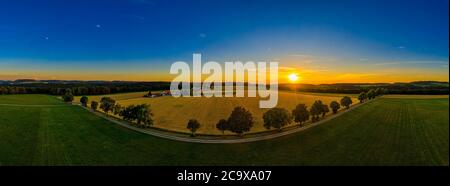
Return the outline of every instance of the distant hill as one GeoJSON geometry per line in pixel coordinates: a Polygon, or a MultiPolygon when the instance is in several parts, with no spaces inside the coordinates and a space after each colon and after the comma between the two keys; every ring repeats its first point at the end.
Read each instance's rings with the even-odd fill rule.
{"type": "Polygon", "coordinates": [[[325,84],[316,85],[308,84],[299,84],[295,86],[291,84],[285,84],[278,86],[283,90],[290,90],[297,89],[297,91],[311,92],[330,93],[359,93],[363,91],[368,91],[369,89],[380,88],[386,88],[390,94],[449,94],[449,82],[427,81],[417,81],[415,82],[403,83],[399,82],[395,83],[347,83],[325,84]]]}
{"type": "Polygon", "coordinates": [[[34,79],[18,79],[13,82],[20,83],[35,82],[37,81],[34,79]]]}
{"type": "MultiPolygon", "coordinates": [[[[65,89],[69,88],[73,90],[75,95],[84,94],[82,95],[101,94],[142,91],[157,90],[166,90],[170,89],[170,82],[146,82],[124,81],[97,81],[61,80],[44,80],[21,79],[13,81],[5,81],[0,80],[0,87],[16,87],[25,88],[25,93],[30,93],[53,94],[58,95],[64,93],[65,89]]],[[[324,84],[315,85],[311,84],[299,84],[295,85],[291,84],[279,84],[279,90],[294,90],[307,92],[330,93],[351,93],[356,94],[370,89],[381,88],[387,89],[390,94],[449,94],[449,82],[429,81],[416,81],[405,83],[401,82],[393,83],[346,83],[324,84]]]]}

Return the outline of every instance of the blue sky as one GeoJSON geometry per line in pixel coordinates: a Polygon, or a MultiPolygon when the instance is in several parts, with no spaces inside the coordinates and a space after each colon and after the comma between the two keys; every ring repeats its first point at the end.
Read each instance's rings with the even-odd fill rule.
{"type": "MultiPolygon", "coordinates": [[[[342,0],[338,1],[284,1],[264,0],[242,1],[232,0],[224,1],[190,0],[186,1],[128,0],[107,1],[99,0],[58,1],[42,0],[38,1],[12,0],[0,0],[0,79],[4,79],[21,77],[32,72],[42,78],[53,76],[64,79],[73,78],[55,74],[63,72],[80,73],[87,67],[91,71],[106,71],[111,75],[123,73],[155,73],[163,75],[168,72],[171,63],[178,60],[190,61],[193,52],[201,52],[206,60],[224,61],[228,59],[251,60],[279,60],[282,66],[301,68],[305,57],[312,58],[316,66],[304,65],[308,69],[332,68],[336,66],[356,66],[375,65],[381,70],[400,67],[422,69],[429,73],[435,71],[448,76],[448,0],[416,1],[412,0],[380,1],[365,0],[359,1],[342,0]]],[[[361,67],[352,71],[365,69],[361,67]]]]}

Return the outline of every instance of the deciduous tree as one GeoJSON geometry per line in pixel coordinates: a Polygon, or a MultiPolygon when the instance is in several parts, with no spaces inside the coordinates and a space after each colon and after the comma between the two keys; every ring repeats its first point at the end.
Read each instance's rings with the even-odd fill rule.
{"type": "Polygon", "coordinates": [[[187,128],[188,129],[191,131],[191,136],[195,136],[195,132],[200,128],[200,124],[196,119],[192,119],[188,121],[187,128]]]}
{"type": "Polygon", "coordinates": [[[372,89],[370,89],[367,94],[367,98],[370,100],[374,98],[375,98],[375,91],[372,89]]]}
{"type": "Polygon", "coordinates": [[[225,131],[228,130],[228,124],[227,120],[223,119],[222,119],[216,124],[216,128],[222,132],[223,135],[225,131]]]}
{"type": "Polygon", "coordinates": [[[74,98],[72,92],[72,90],[70,89],[66,89],[65,93],[62,97],[64,102],[69,103],[67,102],[72,102],[74,98]]]}
{"type": "Polygon", "coordinates": [[[236,133],[241,136],[246,132],[250,131],[250,130],[253,126],[254,122],[252,114],[249,111],[242,107],[238,106],[239,107],[235,107],[228,119],[228,123],[229,129],[230,131],[236,133]]]}
{"type": "Polygon", "coordinates": [[[312,121],[316,121],[319,120],[319,116],[323,113],[323,104],[321,100],[316,100],[313,104],[310,109],[310,113],[312,116],[312,121]]]}
{"type": "Polygon", "coordinates": [[[114,107],[116,101],[113,99],[109,97],[103,97],[100,102],[100,108],[104,111],[107,116],[110,110],[111,111],[112,111],[114,107]]]}
{"type": "Polygon", "coordinates": [[[86,96],[82,96],[80,99],[80,104],[81,102],[82,106],[87,107],[88,99],[88,97],[86,96]]]}
{"type": "Polygon", "coordinates": [[[113,108],[113,111],[114,115],[119,115],[122,109],[122,106],[119,104],[115,104],[113,108]]]}
{"type": "Polygon", "coordinates": [[[330,111],[328,105],[324,104],[321,106],[323,107],[322,110],[322,118],[324,118],[326,114],[330,111]]]}
{"type": "Polygon", "coordinates": [[[283,127],[291,123],[292,119],[292,117],[288,110],[287,110],[283,108],[272,108],[263,114],[264,127],[267,129],[275,128],[281,131],[282,127],[283,127]]]}
{"type": "Polygon", "coordinates": [[[340,108],[340,104],[336,101],[332,101],[330,104],[330,106],[334,114],[337,113],[337,112],[340,108]]]}
{"type": "Polygon", "coordinates": [[[359,103],[363,103],[367,98],[367,94],[365,92],[361,92],[358,97],[358,100],[361,102],[359,103]]]}
{"type": "Polygon", "coordinates": [[[310,117],[310,113],[307,108],[305,104],[298,104],[294,110],[292,111],[292,115],[294,119],[294,122],[299,123],[301,125],[303,124],[301,123],[308,121],[310,117]]]}
{"type": "Polygon", "coordinates": [[[95,111],[97,110],[98,106],[99,103],[96,101],[92,101],[91,104],[91,109],[95,111]]]}
{"type": "Polygon", "coordinates": [[[345,96],[340,100],[341,105],[347,108],[348,109],[352,103],[352,99],[350,98],[351,97],[345,96]]]}

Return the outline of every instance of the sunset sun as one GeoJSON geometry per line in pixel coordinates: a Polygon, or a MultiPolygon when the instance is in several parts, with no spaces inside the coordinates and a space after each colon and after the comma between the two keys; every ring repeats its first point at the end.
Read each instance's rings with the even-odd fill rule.
{"type": "Polygon", "coordinates": [[[289,74],[288,79],[292,82],[296,82],[300,79],[299,78],[298,74],[294,73],[290,73],[292,74],[289,74]]]}

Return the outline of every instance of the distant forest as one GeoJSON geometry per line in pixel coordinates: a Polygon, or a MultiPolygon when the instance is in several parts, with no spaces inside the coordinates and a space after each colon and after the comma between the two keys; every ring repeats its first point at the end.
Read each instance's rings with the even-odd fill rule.
{"type": "MultiPolygon", "coordinates": [[[[70,88],[74,95],[96,95],[118,93],[162,90],[166,90],[170,89],[170,82],[140,82],[118,81],[74,81],[52,80],[43,80],[21,79],[22,80],[8,81],[4,81],[0,80],[0,94],[40,94],[63,95],[66,89],[70,88]]],[[[279,90],[295,90],[304,92],[327,93],[339,93],[356,94],[362,92],[366,92],[370,89],[377,88],[386,88],[389,94],[431,94],[436,95],[449,94],[449,82],[425,81],[417,81],[419,82],[401,83],[349,83],[327,84],[314,85],[310,84],[279,84],[279,90]]]]}

